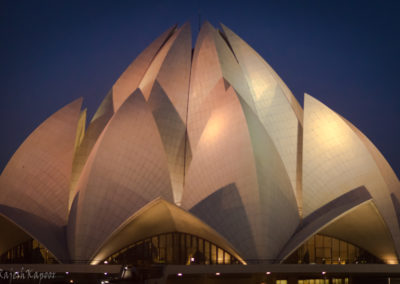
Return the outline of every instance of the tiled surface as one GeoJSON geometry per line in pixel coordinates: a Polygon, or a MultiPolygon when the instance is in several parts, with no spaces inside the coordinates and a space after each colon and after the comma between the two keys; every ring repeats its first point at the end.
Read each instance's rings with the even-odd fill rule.
{"type": "Polygon", "coordinates": [[[89,155],[98,138],[104,129],[104,128],[113,114],[112,92],[110,91],[105,98],[96,112],[86,131],[82,141],[75,151],[74,158],[72,166],[72,171],[70,184],[69,207],[70,207],[72,202],[78,191],[77,184],[83,169],[87,161],[89,155]]]}
{"type": "MultiPolygon", "coordinates": [[[[236,223],[228,222],[214,222],[213,227],[231,241],[246,258],[254,258],[273,259],[293,232],[299,221],[296,202],[289,178],[273,142],[258,119],[252,95],[241,69],[231,51],[223,39],[209,24],[205,24],[201,30],[193,62],[190,95],[189,99],[188,132],[193,152],[193,156],[186,176],[183,207],[189,209],[229,184],[235,184],[246,216],[236,223]],[[278,212],[280,219],[269,217],[278,212]],[[283,228],[279,220],[283,220],[288,225],[283,228]],[[219,81],[215,83],[215,76],[219,76],[219,81]],[[212,88],[211,82],[215,84],[212,88]]],[[[210,219],[209,216],[221,209],[212,207],[215,202],[211,200],[195,211],[200,218],[210,219]]]]}
{"type": "Polygon", "coordinates": [[[69,182],[71,174],[71,169],[75,146],[75,139],[77,131],[77,127],[81,109],[82,99],[78,99],[56,112],[45,121],[32,132],[11,158],[3,172],[0,178],[0,203],[12,207],[21,209],[41,217],[60,226],[64,225],[67,221],[69,189],[69,182]]]}
{"type": "Polygon", "coordinates": [[[139,55],[128,67],[113,86],[113,97],[114,111],[118,110],[123,103],[138,87],[150,65],[150,64],[163,44],[174,32],[176,28],[175,27],[171,27],[160,36],[139,55]]]}
{"type": "Polygon", "coordinates": [[[337,220],[330,225],[323,229],[320,233],[341,239],[358,245],[388,263],[397,263],[395,250],[390,232],[384,222],[373,202],[371,201],[359,206],[341,218],[337,220]]]}
{"type": "MultiPolygon", "coordinates": [[[[164,213],[171,217],[165,224],[213,236],[211,227],[224,237],[246,258],[276,259],[300,222],[299,212],[306,217],[325,204],[357,187],[365,186],[372,195],[374,207],[348,213],[325,229],[337,236],[357,244],[357,240],[345,234],[344,228],[349,225],[357,237],[370,230],[369,224],[356,221],[364,213],[375,220],[376,238],[388,244],[390,237],[400,252],[400,232],[390,194],[400,199],[399,181],[382,155],[368,139],[350,123],[310,96],[305,96],[305,114],[288,88],[270,66],[249,46],[229,29],[222,26],[229,45],[219,31],[206,22],[200,31],[192,57],[190,24],[169,29],[140,54],[119,78],[103,101],[84,133],[85,112],[80,113],[80,101],[70,104],[45,121],[21,146],[12,158],[0,178],[0,204],[22,209],[48,220],[60,228],[68,223],[67,237],[71,256],[76,260],[90,260],[111,236],[125,238],[126,234],[118,235],[124,226],[139,220],[136,215],[153,201],[160,197],[191,212],[207,223],[210,227],[191,217],[177,218],[180,209],[170,204],[164,213]]],[[[393,253],[393,247],[377,245],[376,255],[393,253]]],[[[371,243],[360,241],[360,245],[371,246],[371,243]]]]}
{"type": "Polygon", "coordinates": [[[395,212],[390,197],[390,191],[382,173],[366,145],[347,123],[342,118],[320,102],[306,94],[305,100],[303,156],[303,207],[305,216],[328,202],[357,187],[364,185],[372,196],[378,210],[389,229],[398,251],[400,247],[400,232],[395,212]]]}
{"type": "Polygon", "coordinates": [[[135,212],[147,203],[155,198],[160,196],[167,200],[172,201],[172,191],[168,172],[167,161],[160,135],[150,109],[147,105],[139,89],[124,103],[110,121],[97,143],[95,151],[92,151],[93,159],[88,165],[87,174],[83,169],[82,180],[77,186],[81,186],[78,204],[76,225],[74,231],[75,238],[74,242],[75,248],[73,256],[77,259],[88,260],[96,250],[113,231],[135,212]]]}
{"type": "MultiPolygon", "coordinates": [[[[382,154],[364,134],[348,121],[342,118],[351,128],[358,136],[365,146],[373,158],[381,173],[390,192],[394,194],[400,199],[400,184],[398,179],[396,175],[391,167],[382,154]]],[[[400,219],[399,222],[400,224],[400,219]]]]}
{"type": "Polygon", "coordinates": [[[240,258],[230,244],[209,226],[191,214],[173,204],[161,199],[156,199],[148,204],[139,211],[133,215],[109,238],[96,255],[95,260],[101,260],[109,256],[113,253],[137,241],[159,234],[178,231],[192,234],[210,241],[229,252],[240,260],[240,258]]]}
{"type": "Polygon", "coordinates": [[[178,36],[181,32],[181,29],[176,32],[172,34],[168,40],[164,44],[156,55],[146,71],[138,86],[142,92],[147,102],[154,83],[167,55],[170,53],[171,48],[174,44],[178,36]]]}
{"type": "MultiPolygon", "coordinates": [[[[185,155],[186,148],[189,147],[186,143],[186,131],[187,107],[191,61],[191,38],[190,25],[186,24],[181,27],[177,33],[176,39],[171,45],[168,52],[164,57],[164,59],[157,72],[150,92],[147,101],[151,109],[163,142],[164,148],[168,161],[168,165],[173,191],[175,204],[180,204],[183,191],[184,177],[185,155]]],[[[153,62],[152,66],[157,63],[153,62]]]]}
{"type": "Polygon", "coordinates": [[[186,138],[185,140],[186,130],[185,121],[182,121],[179,115],[166,94],[156,80],[149,99],[148,104],[152,111],[155,120],[157,124],[160,135],[163,142],[164,150],[167,156],[169,172],[174,196],[174,200],[176,204],[180,204],[183,192],[184,176],[185,148],[186,138]]]}
{"type": "Polygon", "coordinates": [[[251,95],[256,107],[255,112],[273,141],[284,163],[287,172],[290,178],[294,192],[296,191],[297,142],[299,121],[302,124],[302,110],[294,96],[269,65],[246,43],[229,29],[223,26],[223,29],[230,43],[242,70],[251,91],[251,95]]]}
{"type": "Polygon", "coordinates": [[[71,191],[69,201],[69,206],[70,206],[78,190],[76,186],[77,183],[90,153],[99,136],[114,113],[123,103],[138,87],[155,56],[156,56],[162,46],[175,31],[177,27],[172,27],[166,31],[147,47],[126,69],[115,83],[99,107],[92,119],[87,130],[81,145],[77,150],[74,157],[73,170],[70,187],[71,191]]]}

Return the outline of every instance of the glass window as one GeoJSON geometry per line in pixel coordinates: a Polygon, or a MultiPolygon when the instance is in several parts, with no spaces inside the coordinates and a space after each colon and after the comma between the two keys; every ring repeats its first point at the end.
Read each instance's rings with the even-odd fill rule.
{"type": "Polygon", "coordinates": [[[160,248],[165,248],[166,246],[166,235],[162,234],[164,235],[159,235],[159,242],[160,248]]]}
{"type": "Polygon", "coordinates": [[[347,247],[347,243],[343,241],[340,241],[340,257],[341,263],[344,263],[348,258],[347,247]]]}
{"type": "Polygon", "coordinates": [[[324,244],[324,247],[330,247],[332,246],[331,242],[332,244],[332,239],[331,237],[323,236],[324,242],[323,240],[324,244]]]}
{"type": "Polygon", "coordinates": [[[206,264],[210,264],[210,254],[211,256],[210,247],[210,242],[206,241],[205,242],[205,247],[204,254],[206,262],[206,264]]]}
{"type": "Polygon", "coordinates": [[[323,236],[319,235],[316,235],[315,238],[315,246],[316,248],[320,248],[323,247],[323,236]]]}
{"type": "Polygon", "coordinates": [[[167,234],[166,237],[166,259],[167,263],[173,263],[173,241],[172,234],[167,234]]]}
{"type": "MultiPolygon", "coordinates": [[[[310,263],[315,262],[315,248],[314,244],[316,243],[313,242],[308,245],[308,257],[306,256],[305,258],[307,259],[308,258],[310,263]]],[[[307,251],[306,254],[307,256],[307,251]]]]}
{"type": "Polygon", "coordinates": [[[327,259],[329,258],[330,260],[331,256],[331,247],[324,247],[324,258],[327,259]]]}
{"type": "Polygon", "coordinates": [[[191,247],[192,246],[191,237],[189,234],[186,234],[186,245],[187,247],[191,247]]]}
{"type": "Polygon", "coordinates": [[[193,236],[192,236],[192,247],[196,249],[196,251],[198,246],[197,237],[193,236]]]}
{"type": "Polygon", "coordinates": [[[231,255],[229,253],[225,252],[224,257],[224,263],[226,264],[230,264],[231,262],[231,255]]]}
{"type": "Polygon", "coordinates": [[[204,254],[204,246],[203,239],[199,238],[198,241],[198,245],[199,245],[198,249],[200,253],[204,254]]]}
{"type": "Polygon", "coordinates": [[[216,264],[217,262],[216,263],[217,259],[217,248],[213,243],[211,246],[211,264],[216,264]]]}
{"type": "MultiPolygon", "coordinates": [[[[240,262],[223,249],[208,241],[198,237],[183,233],[176,232],[172,233],[168,233],[155,236],[139,241],[126,247],[106,258],[111,263],[141,265],[155,263],[180,264],[192,265],[193,264],[214,264],[235,263],[240,264],[240,262]]],[[[15,254],[25,253],[22,250],[21,253],[18,247],[9,252],[15,254]]],[[[44,248],[42,253],[46,253],[46,259],[48,253],[44,248]]]]}
{"type": "Polygon", "coordinates": [[[161,263],[165,263],[166,261],[166,249],[164,248],[159,248],[159,262],[161,263]]]}
{"type": "Polygon", "coordinates": [[[355,248],[354,246],[349,244],[348,247],[348,259],[349,263],[354,263],[356,259],[355,248]]]}
{"type": "Polygon", "coordinates": [[[332,237],[320,235],[314,235],[286,259],[285,263],[314,263],[337,264],[352,263],[356,261],[368,263],[383,263],[382,261],[369,253],[351,244],[332,237]]]}
{"type": "Polygon", "coordinates": [[[158,241],[158,236],[154,236],[156,237],[152,237],[152,246],[157,247],[159,246],[158,241]]]}
{"type": "Polygon", "coordinates": [[[218,254],[217,256],[218,260],[218,264],[223,264],[224,262],[224,251],[220,248],[218,248],[217,254],[218,254]]]}
{"type": "Polygon", "coordinates": [[[338,260],[340,256],[339,240],[334,238],[332,240],[332,263],[337,264],[339,263],[338,260]]]}
{"type": "Polygon", "coordinates": [[[321,248],[317,247],[316,250],[316,258],[321,258],[321,260],[324,256],[324,248],[321,248]]]}

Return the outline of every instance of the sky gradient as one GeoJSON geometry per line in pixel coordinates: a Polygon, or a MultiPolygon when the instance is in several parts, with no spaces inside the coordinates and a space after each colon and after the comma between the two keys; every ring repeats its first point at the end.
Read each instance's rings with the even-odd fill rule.
{"type": "Polygon", "coordinates": [[[0,113],[0,125],[2,133],[0,152],[0,167],[1,171],[22,142],[46,118],[68,103],[79,97],[84,97],[84,107],[88,108],[89,119],[120,74],[143,49],[170,26],[188,21],[192,24],[193,40],[197,37],[200,16],[201,21],[207,20],[215,26],[222,22],[250,44],[276,71],[292,91],[302,106],[305,91],[350,121],[366,135],[383,154],[399,177],[400,173],[400,98],[399,70],[400,60],[400,6],[397,1],[278,1],[77,1],[50,1],[0,0],[0,92],[1,96],[0,113]]]}

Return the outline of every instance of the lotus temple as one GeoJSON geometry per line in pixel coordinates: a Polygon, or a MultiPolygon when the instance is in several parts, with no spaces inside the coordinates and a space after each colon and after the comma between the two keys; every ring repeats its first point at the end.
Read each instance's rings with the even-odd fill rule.
{"type": "Polygon", "coordinates": [[[0,175],[0,282],[9,271],[13,275],[23,268],[57,273],[58,278],[42,280],[13,278],[11,283],[248,283],[304,284],[400,283],[400,181],[385,158],[368,138],[350,122],[313,96],[305,94],[303,107],[271,66],[241,38],[223,24],[220,30],[205,22],[201,28],[193,49],[190,25],[174,26],[155,39],[126,69],[105,96],[93,117],[88,117],[79,98],[57,111],[37,127],[19,147],[0,175]]]}

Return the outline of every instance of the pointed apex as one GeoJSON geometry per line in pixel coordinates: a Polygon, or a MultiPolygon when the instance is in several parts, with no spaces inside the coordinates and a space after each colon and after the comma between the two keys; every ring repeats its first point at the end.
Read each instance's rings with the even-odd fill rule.
{"type": "Polygon", "coordinates": [[[185,22],[181,27],[181,29],[188,28],[190,29],[191,25],[189,21],[185,22]]]}
{"type": "Polygon", "coordinates": [[[219,24],[221,27],[221,32],[227,36],[227,34],[233,35],[237,36],[233,31],[222,23],[219,23],[219,24]]]}
{"type": "Polygon", "coordinates": [[[190,39],[191,37],[191,27],[190,22],[187,22],[181,26],[178,30],[177,33],[178,33],[178,37],[182,37],[182,34],[185,34],[185,36],[189,36],[190,39]]]}
{"type": "Polygon", "coordinates": [[[170,202],[162,198],[157,198],[144,206],[113,231],[113,232],[97,251],[92,264],[97,264],[99,259],[103,259],[107,256],[111,255],[113,252],[118,251],[137,241],[145,239],[153,236],[172,232],[189,233],[201,238],[208,240],[231,254],[243,263],[245,263],[229,242],[211,227],[189,212],[182,209],[170,202]]]}
{"type": "Polygon", "coordinates": [[[229,30],[227,31],[231,31],[229,28],[222,23],[220,22],[219,24],[224,31],[229,30]]]}
{"type": "Polygon", "coordinates": [[[333,112],[335,112],[332,110],[325,104],[318,99],[317,99],[309,94],[308,93],[304,93],[304,106],[305,108],[307,102],[307,104],[311,104],[309,103],[316,104],[314,103],[321,105],[333,112]]]}
{"type": "Polygon", "coordinates": [[[71,103],[77,103],[78,105],[78,103],[82,104],[83,102],[83,97],[80,97],[78,98],[71,103]]]}
{"type": "Polygon", "coordinates": [[[215,28],[211,25],[211,23],[207,21],[206,21],[204,21],[201,26],[200,32],[202,32],[204,30],[211,30],[215,28]]]}
{"type": "MultiPolygon", "coordinates": [[[[168,37],[177,30],[178,26],[178,24],[175,24],[172,26],[159,36],[159,38],[166,37],[168,37]]],[[[156,41],[158,39],[157,37],[156,41]]],[[[164,42],[166,41],[165,39],[164,42]]]]}
{"type": "Polygon", "coordinates": [[[77,108],[81,109],[83,101],[83,97],[80,97],[76,99],[65,106],[64,108],[67,107],[77,108]]]}

